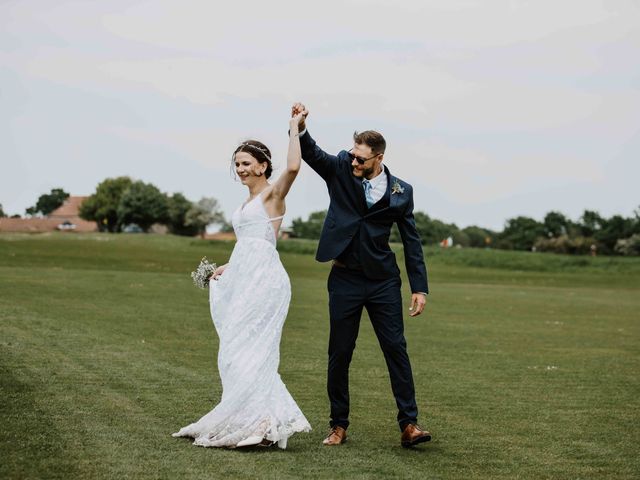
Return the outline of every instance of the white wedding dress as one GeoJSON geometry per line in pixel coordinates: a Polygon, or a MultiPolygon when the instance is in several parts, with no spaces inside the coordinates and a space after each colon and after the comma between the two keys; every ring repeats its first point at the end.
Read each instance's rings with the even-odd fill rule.
{"type": "Polygon", "coordinates": [[[278,255],[273,221],[283,217],[269,218],[260,195],[238,208],[231,217],[237,240],[226,269],[217,281],[210,281],[210,305],[213,322],[219,338],[218,367],[223,389],[220,403],[199,420],[174,433],[173,437],[193,437],[195,445],[210,447],[237,447],[260,444],[264,440],[278,443],[279,448],[286,449],[287,439],[296,432],[312,430],[309,423],[287,390],[278,373],[280,340],[291,297],[290,281],[278,255]]]}

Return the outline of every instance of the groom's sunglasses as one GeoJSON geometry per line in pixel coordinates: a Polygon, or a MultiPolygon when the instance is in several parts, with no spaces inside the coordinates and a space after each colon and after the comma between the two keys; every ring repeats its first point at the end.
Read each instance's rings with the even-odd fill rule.
{"type": "Polygon", "coordinates": [[[362,165],[367,161],[372,159],[376,157],[381,154],[376,154],[371,157],[367,158],[363,158],[356,155],[352,153],[352,149],[347,152],[352,161],[355,159],[358,163],[358,164],[362,165]]]}

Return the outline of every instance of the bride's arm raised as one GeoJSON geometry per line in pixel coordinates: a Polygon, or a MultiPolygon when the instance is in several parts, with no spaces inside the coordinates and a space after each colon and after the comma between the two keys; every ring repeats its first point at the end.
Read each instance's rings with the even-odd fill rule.
{"type": "Polygon", "coordinates": [[[279,200],[283,200],[288,193],[299,171],[301,163],[301,150],[299,138],[299,123],[303,114],[301,112],[290,119],[289,128],[289,146],[287,158],[287,165],[286,169],[274,183],[272,189],[271,195],[279,200]]]}

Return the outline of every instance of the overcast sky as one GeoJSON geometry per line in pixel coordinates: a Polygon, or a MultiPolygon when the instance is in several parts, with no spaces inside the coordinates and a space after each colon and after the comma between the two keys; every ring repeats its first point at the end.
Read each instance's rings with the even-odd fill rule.
{"type": "MultiPolygon", "coordinates": [[[[640,203],[640,1],[553,0],[329,1],[318,2],[264,1],[4,1],[0,3],[0,201],[6,213],[23,213],[42,194],[58,186],[75,195],[89,195],[104,178],[125,175],[152,183],[168,193],[181,192],[194,201],[203,196],[217,197],[228,216],[248,193],[229,176],[230,155],[239,142],[250,137],[262,140],[273,150],[275,167],[283,166],[287,143],[287,124],[291,104],[299,99],[309,107],[308,129],[321,147],[332,153],[351,146],[353,130],[376,129],[385,135],[388,146],[385,162],[391,172],[415,186],[415,209],[461,227],[474,224],[501,230],[506,218],[524,214],[540,219],[550,210],[558,210],[577,220],[584,209],[629,216],[640,203]]],[[[305,165],[288,198],[287,222],[329,205],[324,183],[305,165]]]]}

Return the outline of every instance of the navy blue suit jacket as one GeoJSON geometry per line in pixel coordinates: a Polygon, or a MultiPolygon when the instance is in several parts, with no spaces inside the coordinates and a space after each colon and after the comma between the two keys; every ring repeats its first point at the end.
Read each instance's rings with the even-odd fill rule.
{"type": "Polygon", "coordinates": [[[352,174],[351,159],[345,150],[334,156],[322,151],[307,131],[300,138],[303,160],[326,181],[330,198],[330,204],[320,237],[316,259],[322,263],[340,257],[355,236],[359,243],[360,260],[365,276],[374,279],[382,279],[397,275],[399,271],[394,254],[389,245],[389,238],[393,222],[397,223],[404,248],[406,269],[412,292],[428,292],[428,283],[421,242],[413,215],[413,194],[411,185],[392,175],[386,166],[384,166],[388,181],[384,197],[370,208],[367,207],[361,180],[352,174]],[[392,194],[392,188],[397,183],[403,190],[392,194]]]}

